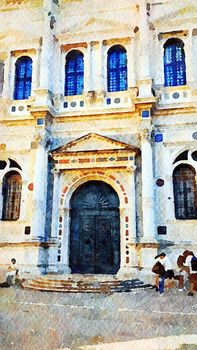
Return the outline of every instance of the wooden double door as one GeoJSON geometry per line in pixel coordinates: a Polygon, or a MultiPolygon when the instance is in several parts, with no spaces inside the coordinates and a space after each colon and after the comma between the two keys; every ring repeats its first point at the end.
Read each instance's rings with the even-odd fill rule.
{"type": "MultiPolygon", "coordinates": [[[[109,274],[116,274],[120,266],[120,227],[119,208],[115,207],[111,208],[107,206],[108,201],[105,201],[105,206],[100,206],[99,208],[95,208],[96,205],[95,200],[92,207],[89,201],[89,208],[84,208],[83,201],[81,203],[81,208],[71,208],[70,245],[70,265],[72,273],[109,274]]],[[[90,186],[89,191],[96,190],[90,186]]],[[[91,200],[91,196],[87,197],[91,200]]]]}

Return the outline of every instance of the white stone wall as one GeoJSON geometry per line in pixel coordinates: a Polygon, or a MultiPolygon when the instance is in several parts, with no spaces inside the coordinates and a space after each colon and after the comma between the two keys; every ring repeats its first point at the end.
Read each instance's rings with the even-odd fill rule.
{"type": "MultiPolygon", "coordinates": [[[[95,0],[70,1],[60,0],[58,6],[51,0],[23,0],[20,4],[3,1],[0,6],[0,58],[4,63],[4,84],[2,98],[0,102],[0,160],[10,158],[16,160],[22,169],[21,173],[23,182],[20,220],[16,222],[0,222],[0,243],[45,240],[44,233],[47,187],[47,162],[48,152],[89,133],[97,133],[139,148],[144,153],[137,157],[141,171],[136,171],[137,238],[143,243],[160,241],[171,242],[176,245],[177,252],[188,245],[195,250],[197,242],[196,228],[197,220],[176,220],[174,214],[174,203],[172,183],[173,161],[179,153],[186,149],[196,149],[197,145],[192,136],[197,127],[196,105],[197,101],[197,72],[196,68],[197,56],[196,5],[194,0],[177,0],[172,3],[163,0],[150,2],[150,9],[146,7],[146,0],[99,1],[95,0]],[[170,37],[181,39],[184,43],[187,73],[187,86],[164,88],[163,58],[163,45],[170,37]],[[107,51],[115,44],[123,45],[127,49],[128,71],[128,91],[107,93],[107,51]],[[85,64],[84,91],[82,96],[64,97],[65,57],[73,48],[83,51],[85,64]],[[32,95],[28,100],[13,101],[15,61],[24,54],[30,56],[33,62],[32,95]],[[150,110],[152,105],[155,111],[146,123],[142,122],[141,110],[150,110]],[[143,149],[142,135],[145,128],[149,133],[149,145],[143,149]],[[163,142],[154,143],[152,131],[163,134],[163,142]],[[157,236],[157,226],[167,226],[167,235],[157,236]],[[24,226],[31,226],[31,233],[28,237],[24,235],[24,226]],[[159,177],[165,182],[163,187],[158,187],[155,182],[159,177]],[[47,124],[47,113],[51,115],[52,125],[47,124]],[[37,118],[45,120],[43,126],[38,126],[37,118]],[[34,183],[34,190],[29,192],[28,187],[30,183],[34,183]],[[178,100],[173,97],[174,91],[179,94],[178,100]],[[107,98],[111,98],[111,104],[107,105],[107,98]],[[64,108],[64,102],[68,102],[68,108],[64,108]],[[80,106],[80,101],[84,101],[84,107],[80,106]],[[115,103],[116,97],[120,99],[119,103],[115,103]],[[72,107],[71,102],[76,102],[76,106],[72,107]],[[151,86],[155,92],[152,96],[151,86]]],[[[145,246],[140,258],[136,258],[136,252],[131,249],[132,260],[138,263],[140,259],[143,266],[148,266],[155,249],[149,250],[145,246]]],[[[51,264],[55,265],[57,249],[52,246],[51,264]]],[[[31,259],[34,265],[38,264],[40,258],[34,254],[31,259]]],[[[22,246],[17,251],[25,252],[28,247],[22,246]]],[[[0,184],[4,174],[0,169],[0,184]]],[[[3,256],[5,261],[9,248],[3,256]]],[[[25,264],[26,257],[21,258],[25,264]]]]}

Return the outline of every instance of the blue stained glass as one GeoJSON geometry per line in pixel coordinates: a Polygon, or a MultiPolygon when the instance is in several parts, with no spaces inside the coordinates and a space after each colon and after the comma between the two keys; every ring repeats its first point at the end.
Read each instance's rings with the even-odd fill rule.
{"type": "Polygon", "coordinates": [[[125,48],[119,45],[116,45],[111,48],[108,52],[107,67],[107,80],[108,90],[109,92],[122,91],[127,90],[127,54],[125,48]]]}
{"type": "Polygon", "coordinates": [[[164,45],[164,74],[165,86],[174,86],[185,85],[186,83],[186,74],[185,55],[182,41],[172,39],[164,45]]]}
{"type": "Polygon", "coordinates": [[[30,57],[24,56],[19,58],[16,62],[15,67],[15,77],[14,94],[14,98],[15,100],[28,99],[31,94],[32,74],[32,60],[30,57]]]}
{"type": "Polygon", "coordinates": [[[66,58],[65,73],[65,96],[80,95],[83,93],[84,83],[84,59],[83,55],[80,51],[76,50],[73,50],[68,54],[66,58]]]}

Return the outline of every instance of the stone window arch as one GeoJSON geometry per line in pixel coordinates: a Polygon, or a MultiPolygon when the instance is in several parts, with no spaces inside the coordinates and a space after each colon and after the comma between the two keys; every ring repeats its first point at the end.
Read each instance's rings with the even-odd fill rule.
{"type": "Polygon", "coordinates": [[[22,179],[20,174],[16,171],[10,171],[5,174],[3,178],[2,189],[3,202],[2,215],[2,220],[7,221],[11,221],[18,220],[20,215],[21,192],[22,190],[22,179]]]}
{"type": "Polygon", "coordinates": [[[176,219],[186,220],[189,219],[197,219],[197,198],[196,177],[196,173],[195,169],[191,165],[185,164],[180,164],[174,169],[173,174],[173,187],[174,195],[175,215],[176,219]]]}

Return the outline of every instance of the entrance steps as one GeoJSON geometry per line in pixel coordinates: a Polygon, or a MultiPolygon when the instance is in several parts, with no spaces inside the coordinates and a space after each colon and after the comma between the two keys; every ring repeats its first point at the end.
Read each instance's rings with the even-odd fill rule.
{"type": "Polygon", "coordinates": [[[53,276],[47,275],[48,276],[39,277],[26,280],[23,284],[23,288],[28,289],[44,291],[58,292],[75,293],[101,293],[124,292],[128,292],[134,289],[139,289],[152,288],[152,285],[146,284],[138,279],[125,280],[121,280],[114,276],[101,276],[77,275],[73,275],[69,277],[67,275],[64,279],[61,275],[57,276],[53,276]]]}

